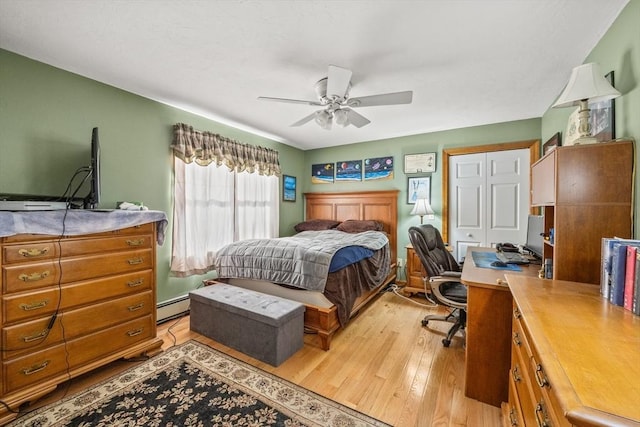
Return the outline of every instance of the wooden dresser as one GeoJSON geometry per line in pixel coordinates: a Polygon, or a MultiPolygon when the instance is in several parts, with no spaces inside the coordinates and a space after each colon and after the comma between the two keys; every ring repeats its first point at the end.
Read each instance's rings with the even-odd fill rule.
{"type": "Polygon", "coordinates": [[[509,378],[509,400],[503,407],[504,426],[640,426],[640,317],[609,303],[599,295],[599,287],[573,282],[522,277],[506,274],[507,279],[513,298],[512,360],[509,378]]]}
{"type": "MultiPolygon", "coordinates": [[[[67,237],[27,234],[21,234],[0,238],[1,295],[0,318],[2,370],[0,380],[0,400],[16,411],[21,404],[34,400],[54,390],[60,383],[117,359],[159,353],[162,342],[156,335],[156,291],[155,287],[156,243],[156,224],[152,222],[115,231],[67,237]]],[[[0,405],[0,426],[15,417],[4,405],[0,405]]]]}

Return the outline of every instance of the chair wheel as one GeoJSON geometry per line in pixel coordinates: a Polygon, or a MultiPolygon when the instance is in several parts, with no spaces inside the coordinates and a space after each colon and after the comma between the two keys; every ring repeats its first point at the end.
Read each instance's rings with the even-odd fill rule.
{"type": "Polygon", "coordinates": [[[451,341],[447,339],[443,339],[442,342],[444,347],[449,347],[451,341]]]}
{"type": "Polygon", "coordinates": [[[426,327],[428,324],[428,320],[422,320],[421,323],[423,327],[426,327]]]}

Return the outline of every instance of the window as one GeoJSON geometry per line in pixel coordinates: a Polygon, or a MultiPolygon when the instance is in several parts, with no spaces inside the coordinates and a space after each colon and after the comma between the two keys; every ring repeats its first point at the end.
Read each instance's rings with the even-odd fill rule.
{"type": "MultiPolygon", "coordinates": [[[[214,269],[216,252],[223,246],[234,241],[256,238],[270,238],[279,236],[279,165],[275,151],[275,162],[270,162],[268,167],[255,160],[255,150],[268,150],[271,156],[274,151],[258,147],[239,145],[246,151],[250,151],[252,155],[237,159],[227,153],[223,155],[224,148],[233,149],[233,155],[240,153],[237,146],[224,147],[209,151],[198,149],[193,151],[192,161],[183,161],[185,151],[174,137],[174,168],[175,172],[173,234],[171,269],[172,273],[179,276],[202,274],[214,269]],[[220,155],[224,161],[209,160],[204,161],[206,154],[220,155]]],[[[204,134],[209,137],[213,135],[224,144],[240,144],[212,134],[204,134]]],[[[204,135],[189,128],[192,139],[204,135]]],[[[180,134],[184,137],[184,128],[179,128],[180,134]]]]}

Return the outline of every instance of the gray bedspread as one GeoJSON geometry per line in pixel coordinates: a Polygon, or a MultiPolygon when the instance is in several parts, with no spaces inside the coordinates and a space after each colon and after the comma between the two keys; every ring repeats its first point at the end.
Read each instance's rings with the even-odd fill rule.
{"type": "Polygon", "coordinates": [[[323,292],[326,284],[329,268],[333,255],[340,249],[347,246],[361,246],[373,250],[379,250],[388,244],[388,238],[384,233],[373,231],[352,234],[336,230],[326,230],[322,231],[305,231],[290,237],[267,239],[253,239],[236,242],[223,247],[216,254],[216,269],[219,278],[241,278],[265,280],[280,284],[284,284],[304,289],[323,292]]]}

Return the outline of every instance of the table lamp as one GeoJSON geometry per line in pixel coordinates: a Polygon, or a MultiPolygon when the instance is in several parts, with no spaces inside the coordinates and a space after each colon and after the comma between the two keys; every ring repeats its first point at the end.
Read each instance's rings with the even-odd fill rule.
{"type": "Polygon", "coordinates": [[[435,219],[434,212],[431,207],[428,199],[424,198],[418,198],[410,214],[420,216],[420,224],[423,224],[423,217],[427,215],[427,219],[431,219],[431,220],[435,219]]]}
{"type": "Polygon", "coordinates": [[[573,69],[568,83],[563,91],[555,103],[552,107],[557,108],[579,106],[579,111],[578,116],[579,124],[578,129],[579,137],[574,144],[584,144],[598,142],[591,134],[590,115],[589,104],[596,103],[613,99],[621,95],[605,78],[601,72],[598,63],[586,63],[573,69]]]}

